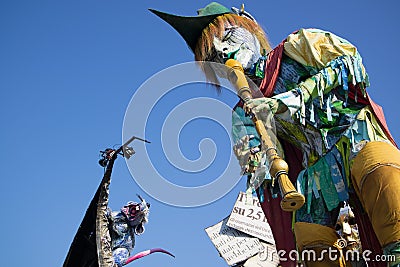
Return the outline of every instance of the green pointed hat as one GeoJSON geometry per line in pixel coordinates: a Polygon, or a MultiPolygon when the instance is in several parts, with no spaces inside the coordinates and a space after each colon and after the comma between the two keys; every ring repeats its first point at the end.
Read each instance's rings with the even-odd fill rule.
{"type": "Polygon", "coordinates": [[[198,16],[179,16],[166,13],[158,11],[153,9],[148,9],[152,12],[171,25],[184,39],[192,51],[194,51],[198,40],[204,28],[205,28],[217,17],[221,15],[233,12],[229,9],[216,2],[212,2],[205,7],[197,10],[198,16]]]}

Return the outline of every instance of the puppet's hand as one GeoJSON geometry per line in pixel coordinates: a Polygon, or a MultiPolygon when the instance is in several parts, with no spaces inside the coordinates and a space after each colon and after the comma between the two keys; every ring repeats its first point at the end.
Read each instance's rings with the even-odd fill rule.
{"type": "Polygon", "coordinates": [[[252,112],[256,114],[259,113],[271,113],[273,114],[280,113],[284,112],[287,108],[285,104],[279,100],[274,98],[269,98],[263,97],[265,98],[260,98],[252,99],[248,100],[245,104],[245,111],[248,112],[252,111],[252,112]]]}
{"type": "Polygon", "coordinates": [[[281,100],[272,98],[259,98],[255,99],[252,99],[246,102],[244,106],[244,109],[246,113],[253,114],[255,115],[257,119],[263,121],[264,125],[270,125],[273,115],[285,112],[287,109],[287,107],[281,100]]]}

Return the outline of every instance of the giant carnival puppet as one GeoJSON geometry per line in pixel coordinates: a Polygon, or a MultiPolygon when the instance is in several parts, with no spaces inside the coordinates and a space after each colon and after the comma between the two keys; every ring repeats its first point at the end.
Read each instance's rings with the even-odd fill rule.
{"type": "MultiPolygon", "coordinates": [[[[197,16],[179,16],[150,9],[154,13],[172,26],[184,39],[210,82],[219,86],[219,78],[225,78],[208,61],[228,65],[226,75],[242,99],[235,107],[233,114],[232,132],[235,142],[234,151],[244,172],[251,180],[259,167],[265,164],[269,170],[262,183],[253,183],[253,188],[262,202],[262,208],[271,226],[278,250],[313,250],[317,252],[331,248],[343,255],[347,248],[338,242],[342,238],[335,229],[340,209],[346,201],[352,206],[358,226],[363,250],[370,250],[374,254],[393,255],[397,258],[388,263],[370,261],[368,266],[400,266],[400,153],[386,125],[381,107],[373,102],[365,90],[369,85],[368,76],[357,48],[348,41],[329,32],[317,29],[299,29],[291,34],[277,46],[272,49],[263,30],[252,16],[242,8],[229,9],[214,2],[197,11],[197,16]],[[271,114],[275,122],[277,141],[272,143],[265,126],[270,122],[271,114]],[[244,75],[257,85],[263,96],[254,98],[244,75]]],[[[306,266],[352,266],[341,256],[335,261],[325,256],[323,261],[303,261],[306,266]]],[[[281,266],[296,266],[296,262],[284,261],[281,266]]]]}

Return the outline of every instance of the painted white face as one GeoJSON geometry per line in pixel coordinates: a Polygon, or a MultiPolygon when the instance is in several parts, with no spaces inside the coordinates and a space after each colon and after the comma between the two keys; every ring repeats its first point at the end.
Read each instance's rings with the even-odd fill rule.
{"type": "Polygon", "coordinates": [[[217,54],[213,61],[220,63],[224,63],[227,59],[232,58],[240,62],[245,70],[251,68],[254,63],[256,63],[261,56],[260,51],[260,44],[257,38],[247,30],[243,28],[235,26],[230,26],[225,28],[225,32],[222,39],[215,37],[213,43],[217,54]]]}

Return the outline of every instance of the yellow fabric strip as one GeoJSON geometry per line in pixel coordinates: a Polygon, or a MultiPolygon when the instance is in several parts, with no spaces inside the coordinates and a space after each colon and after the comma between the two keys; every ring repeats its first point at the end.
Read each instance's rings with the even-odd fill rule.
{"type": "Polygon", "coordinates": [[[334,59],[340,56],[346,55],[355,56],[357,55],[357,49],[352,44],[341,41],[344,40],[331,33],[320,31],[314,31],[311,29],[301,29],[296,33],[289,35],[284,45],[284,50],[287,55],[296,61],[306,66],[315,67],[313,68],[321,69],[334,59]]]}
{"type": "Polygon", "coordinates": [[[366,121],[367,127],[368,136],[370,139],[370,141],[389,141],[386,135],[380,126],[370,107],[368,106],[364,108],[363,108],[357,116],[357,120],[361,120],[366,121]]]}

